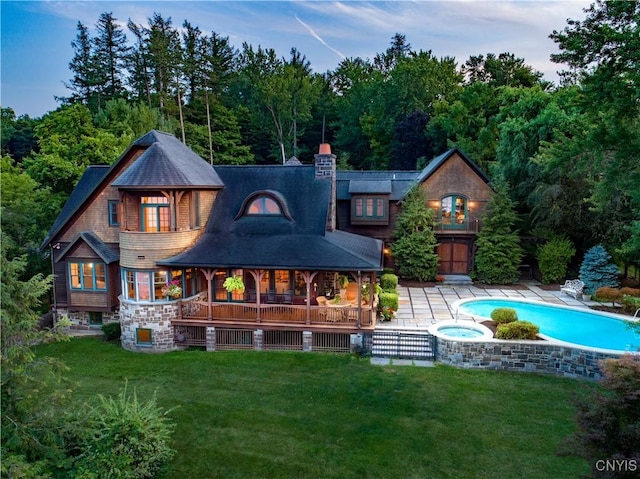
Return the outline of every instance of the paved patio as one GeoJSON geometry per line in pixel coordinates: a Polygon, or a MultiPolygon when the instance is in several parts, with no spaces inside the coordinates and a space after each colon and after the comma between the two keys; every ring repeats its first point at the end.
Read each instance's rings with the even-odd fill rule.
{"type": "MultiPolygon", "coordinates": [[[[479,297],[491,297],[528,299],[563,305],[587,307],[594,302],[577,300],[559,291],[547,291],[540,288],[537,282],[519,283],[526,288],[516,289],[507,287],[501,288],[492,287],[485,289],[474,286],[439,285],[432,287],[412,287],[398,286],[399,298],[399,308],[395,318],[388,322],[378,322],[378,327],[400,328],[404,329],[419,328],[425,328],[438,321],[455,319],[455,313],[452,308],[452,304],[459,299],[479,297]]],[[[473,319],[468,315],[459,315],[458,319],[473,319]]]]}

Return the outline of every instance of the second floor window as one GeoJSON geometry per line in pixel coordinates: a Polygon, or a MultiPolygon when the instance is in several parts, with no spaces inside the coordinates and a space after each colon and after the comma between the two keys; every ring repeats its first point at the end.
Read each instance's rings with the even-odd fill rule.
{"type": "Polygon", "coordinates": [[[442,198],[441,203],[441,219],[444,227],[448,226],[454,228],[465,224],[467,219],[467,201],[465,197],[452,195],[442,198]]]}
{"type": "Polygon", "coordinates": [[[141,197],[141,231],[152,232],[170,231],[170,211],[168,198],[161,196],[156,197],[141,197]]]}
{"type": "Polygon", "coordinates": [[[71,290],[96,291],[102,291],[106,290],[106,267],[104,263],[98,262],[71,262],[69,265],[69,277],[71,290]]]}
{"type": "Polygon", "coordinates": [[[108,204],[109,224],[111,226],[120,226],[119,209],[120,202],[116,200],[109,200],[108,204]]]}
{"type": "Polygon", "coordinates": [[[378,220],[386,218],[386,210],[385,205],[386,201],[382,198],[362,197],[353,199],[353,214],[356,219],[365,220],[378,220]]]}

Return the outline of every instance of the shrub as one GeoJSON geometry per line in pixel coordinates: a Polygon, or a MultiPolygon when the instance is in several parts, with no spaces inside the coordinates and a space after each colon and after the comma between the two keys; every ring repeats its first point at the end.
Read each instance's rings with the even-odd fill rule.
{"type": "Polygon", "coordinates": [[[382,311],[385,307],[389,307],[394,311],[398,311],[398,294],[395,292],[383,291],[379,297],[379,309],[382,311]]]}
{"type": "Polygon", "coordinates": [[[640,308],[640,297],[636,297],[628,295],[623,295],[621,301],[624,311],[634,314],[633,313],[640,308]]]}
{"type": "Polygon", "coordinates": [[[535,340],[539,331],[539,327],[527,321],[515,321],[510,323],[498,325],[495,337],[499,339],[520,340],[528,339],[531,340],[535,340]]]}
{"type": "Polygon", "coordinates": [[[504,308],[498,308],[494,309],[491,313],[491,319],[497,324],[505,324],[513,322],[517,320],[517,314],[515,310],[516,309],[503,307],[504,308]]]}
{"type": "Polygon", "coordinates": [[[99,396],[99,404],[91,410],[86,431],[80,442],[81,454],[76,458],[77,477],[86,478],[108,478],[112,477],[138,479],[156,478],[175,453],[169,446],[170,438],[173,427],[167,416],[168,411],[163,412],[158,408],[155,396],[147,402],[140,402],[135,391],[129,396],[125,387],[115,399],[99,396]]]}
{"type": "Polygon", "coordinates": [[[104,334],[107,341],[115,341],[120,340],[121,334],[121,326],[119,322],[113,322],[109,323],[103,324],[101,328],[104,334]]]}
{"type": "Polygon", "coordinates": [[[622,296],[622,291],[616,288],[606,287],[602,287],[597,289],[594,295],[594,300],[600,302],[609,302],[613,303],[621,300],[622,296]]]}
{"type": "Polygon", "coordinates": [[[623,287],[620,291],[622,295],[626,295],[634,297],[640,297],[640,289],[636,288],[627,287],[623,287]]]}
{"type": "Polygon", "coordinates": [[[584,293],[593,295],[598,288],[605,286],[618,287],[618,268],[615,264],[611,263],[611,258],[609,254],[602,245],[598,245],[593,247],[586,252],[580,267],[579,279],[584,282],[584,293]]]}
{"type": "Polygon", "coordinates": [[[380,285],[383,291],[395,291],[397,287],[398,283],[398,277],[394,274],[383,274],[380,278],[380,285]]]}
{"type": "Polygon", "coordinates": [[[617,474],[606,475],[597,469],[598,464],[611,462],[631,464],[637,462],[640,443],[640,398],[640,356],[625,355],[618,359],[607,359],[601,362],[601,367],[604,377],[602,384],[604,390],[596,392],[590,397],[578,401],[578,431],[573,438],[582,447],[575,447],[592,466],[594,477],[637,477],[637,471],[625,471],[621,469],[617,474]]]}
{"type": "Polygon", "coordinates": [[[537,257],[542,278],[543,283],[550,283],[559,282],[565,278],[567,269],[569,262],[576,252],[574,245],[569,239],[563,238],[554,238],[538,248],[537,257]]]}

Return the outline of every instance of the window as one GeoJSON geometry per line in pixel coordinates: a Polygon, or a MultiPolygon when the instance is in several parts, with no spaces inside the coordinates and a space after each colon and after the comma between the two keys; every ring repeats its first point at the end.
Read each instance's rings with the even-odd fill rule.
{"type": "Polygon", "coordinates": [[[199,228],[201,225],[200,202],[200,191],[192,191],[192,203],[193,219],[192,224],[193,222],[193,228],[199,228]]]}
{"type": "Polygon", "coordinates": [[[69,264],[69,277],[71,290],[96,291],[106,291],[106,267],[104,263],[84,262],[73,262],[69,264]]]}
{"type": "Polygon", "coordinates": [[[268,196],[264,195],[263,196],[259,196],[252,200],[248,205],[246,209],[246,214],[251,215],[282,215],[281,209],[278,203],[272,198],[268,196]]]}
{"type": "Polygon", "coordinates": [[[352,199],[352,219],[356,222],[385,222],[388,220],[387,213],[387,199],[378,197],[357,197],[352,199]]]}
{"type": "MultiPolygon", "coordinates": [[[[195,295],[202,290],[202,277],[195,269],[173,270],[166,270],[140,271],[123,270],[122,276],[123,286],[123,296],[127,299],[135,301],[167,301],[166,296],[162,294],[162,289],[167,282],[177,280],[183,292],[182,297],[187,297],[195,295]]],[[[169,300],[173,300],[177,298],[169,298],[169,300]]]]}
{"type": "Polygon", "coordinates": [[[141,346],[152,346],[152,329],[148,328],[136,328],[136,345],[141,346]]]}
{"type": "Polygon", "coordinates": [[[120,202],[116,200],[108,200],[108,204],[109,226],[120,226],[119,212],[119,208],[120,202]]]}
{"type": "Polygon", "coordinates": [[[170,211],[168,198],[161,196],[157,197],[141,197],[141,231],[151,232],[170,231],[170,211]]]}
{"type": "Polygon", "coordinates": [[[92,326],[99,326],[103,324],[103,316],[102,312],[90,312],[88,313],[89,321],[89,325],[92,326]]]}
{"type": "Polygon", "coordinates": [[[443,198],[441,201],[440,213],[443,227],[448,228],[461,228],[465,226],[467,222],[467,201],[465,197],[455,195],[451,195],[443,198]]]}

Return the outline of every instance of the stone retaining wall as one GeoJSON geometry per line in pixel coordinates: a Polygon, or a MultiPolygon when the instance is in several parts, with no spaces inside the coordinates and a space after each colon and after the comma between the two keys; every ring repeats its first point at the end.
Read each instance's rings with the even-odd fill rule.
{"type": "Polygon", "coordinates": [[[437,337],[436,359],[443,363],[458,367],[497,370],[547,373],[576,378],[599,379],[603,377],[599,365],[600,361],[607,358],[619,358],[620,355],[610,354],[551,344],[545,341],[504,341],[500,340],[487,342],[458,341],[437,337]]]}
{"type": "Polygon", "coordinates": [[[176,318],[178,313],[178,301],[150,303],[137,303],[121,299],[120,312],[121,332],[121,345],[125,350],[144,352],[165,352],[177,349],[174,340],[174,329],[170,321],[176,318]],[[152,336],[152,344],[148,345],[137,344],[136,335],[136,329],[150,329],[152,336]]]}

